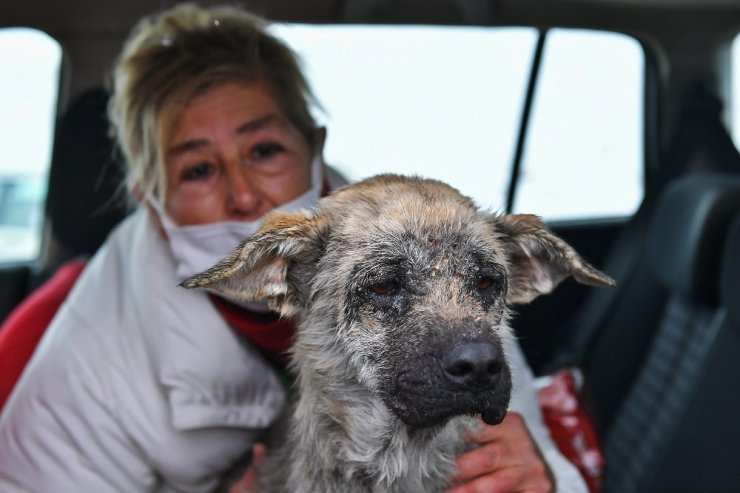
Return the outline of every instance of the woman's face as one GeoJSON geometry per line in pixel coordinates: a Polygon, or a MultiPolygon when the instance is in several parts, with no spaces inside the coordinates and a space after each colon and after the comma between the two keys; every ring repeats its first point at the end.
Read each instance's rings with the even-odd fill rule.
{"type": "Polygon", "coordinates": [[[255,220],[270,210],[294,199],[309,189],[311,153],[307,141],[295,126],[284,116],[270,93],[262,83],[229,82],[219,85],[191,99],[175,122],[171,139],[163,144],[166,179],[165,208],[173,220],[181,226],[228,220],[255,220]]]}

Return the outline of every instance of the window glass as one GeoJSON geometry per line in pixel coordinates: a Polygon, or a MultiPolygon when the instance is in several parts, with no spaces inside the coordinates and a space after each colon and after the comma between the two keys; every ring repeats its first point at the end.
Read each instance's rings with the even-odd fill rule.
{"type": "Polygon", "coordinates": [[[548,33],[522,161],[522,174],[514,206],[515,211],[536,213],[550,220],[629,216],[635,212],[643,197],[643,172],[644,168],[643,133],[644,53],[639,43],[626,35],[591,31],[555,29],[548,33]]]}
{"type": "Polygon", "coordinates": [[[383,172],[417,174],[446,181],[475,199],[481,205],[501,210],[509,177],[516,138],[537,32],[530,28],[462,28],[440,27],[276,25],[277,34],[287,40],[302,57],[310,81],[325,111],[319,117],[329,127],[325,155],[327,161],[352,181],[383,172]]]}
{"type": "MultiPolygon", "coordinates": [[[[301,56],[312,85],[325,110],[319,117],[328,126],[327,161],[352,181],[380,172],[415,174],[446,180],[483,206],[503,211],[538,32],[532,28],[484,28],[385,26],[276,25],[276,33],[288,41],[301,56]]],[[[523,173],[516,196],[515,211],[538,213],[548,220],[629,216],[635,211],[643,196],[643,120],[644,52],[634,39],[615,33],[553,28],[548,36],[525,143],[522,165],[523,173]]]]}
{"type": "Polygon", "coordinates": [[[734,39],[732,43],[731,52],[731,114],[730,118],[731,120],[732,136],[736,147],[740,148],[740,33],[734,39]]]}
{"type": "Polygon", "coordinates": [[[25,28],[0,29],[0,146],[3,150],[3,158],[0,162],[0,262],[29,260],[37,257],[39,253],[46,184],[52,144],[61,59],[61,50],[59,44],[47,35],[39,31],[25,28]]]}

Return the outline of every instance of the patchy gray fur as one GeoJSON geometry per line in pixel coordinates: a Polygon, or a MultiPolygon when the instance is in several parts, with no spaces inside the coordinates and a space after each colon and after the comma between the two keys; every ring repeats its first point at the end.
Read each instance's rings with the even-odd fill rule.
{"type": "Polygon", "coordinates": [[[238,300],[263,300],[286,316],[299,315],[300,322],[291,356],[291,369],[296,377],[295,403],[288,411],[284,434],[270,450],[263,471],[263,491],[310,492],[430,492],[446,490],[455,471],[454,458],[469,447],[464,438],[479,422],[474,415],[493,425],[504,418],[511,390],[511,379],[501,341],[510,335],[508,324],[510,304],[523,303],[550,291],[569,274],[589,285],[610,286],[614,281],[585,262],[572,248],[548,230],[535,216],[499,216],[478,210],[470,200],[442,182],[383,174],[342,189],[322,200],[315,213],[271,213],[258,233],[216,266],[184,282],[185,287],[207,289],[238,300]]]}

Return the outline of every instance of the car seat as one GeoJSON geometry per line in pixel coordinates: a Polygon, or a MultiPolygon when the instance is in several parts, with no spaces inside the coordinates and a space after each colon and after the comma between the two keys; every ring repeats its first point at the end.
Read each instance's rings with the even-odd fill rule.
{"type": "Polygon", "coordinates": [[[733,174],[708,173],[685,175],[673,181],[660,197],[648,226],[642,255],[628,282],[629,289],[622,289],[615,308],[600,329],[599,337],[584,358],[582,365],[589,383],[588,392],[600,436],[607,436],[614,418],[645,359],[657,330],[666,319],[683,307],[690,311],[682,316],[695,317],[700,307],[714,308],[718,302],[717,287],[718,265],[725,234],[731,220],[740,209],[740,176],[733,174]]]}
{"type": "Polygon", "coordinates": [[[674,251],[666,254],[665,261],[656,261],[656,269],[662,281],[674,287],[674,295],[640,374],[605,441],[607,464],[603,493],[691,491],[712,492],[736,491],[740,480],[740,469],[736,464],[740,451],[740,429],[736,422],[740,407],[740,394],[736,389],[740,374],[740,256],[740,216],[736,216],[724,243],[724,257],[718,269],[719,280],[711,290],[708,274],[696,283],[692,282],[699,270],[715,269],[721,255],[716,250],[702,252],[694,245],[670,243],[667,235],[662,246],[672,246],[674,251]],[[672,261],[683,258],[687,263],[687,270],[669,269],[672,261]],[[717,290],[720,305],[712,307],[717,290]],[[702,254],[715,254],[715,258],[708,259],[702,254]]]}
{"type": "Polygon", "coordinates": [[[107,116],[108,92],[102,88],[93,88],[83,93],[72,101],[57,123],[50,171],[46,213],[53,237],[50,252],[42,267],[42,278],[48,277],[64,262],[79,256],[90,256],[97,250],[109,233],[130,211],[123,186],[124,182],[123,158],[109,132],[107,116]]]}

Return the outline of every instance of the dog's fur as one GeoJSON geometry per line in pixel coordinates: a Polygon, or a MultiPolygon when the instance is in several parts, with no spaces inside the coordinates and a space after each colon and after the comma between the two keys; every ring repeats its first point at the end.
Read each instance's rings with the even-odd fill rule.
{"type": "Polygon", "coordinates": [[[534,215],[497,215],[479,210],[469,199],[442,182],[384,174],[342,189],[322,200],[314,213],[270,213],[259,232],[213,268],[186,281],[184,287],[208,289],[235,300],[262,300],[285,316],[301,316],[290,363],[296,378],[296,401],[289,411],[287,433],[281,445],[269,450],[264,472],[264,491],[313,492],[428,492],[445,490],[454,471],[454,458],[467,447],[463,435],[478,423],[475,414],[494,425],[504,419],[512,384],[501,341],[509,335],[509,305],[528,302],[553,288],[570,274],[584,284],[610,287],[614,281],[585,262],[571,247],[549,231],[534,215]]]}

